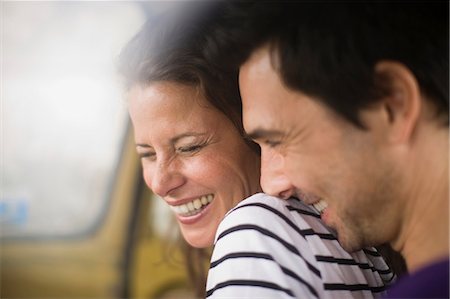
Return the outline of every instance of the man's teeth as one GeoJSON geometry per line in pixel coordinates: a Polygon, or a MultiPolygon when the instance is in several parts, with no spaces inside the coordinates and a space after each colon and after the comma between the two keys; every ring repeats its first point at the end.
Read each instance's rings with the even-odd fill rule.
{"type": "Polygon", "coordinates": [[[183,216],[190,216],[194,215],[198,213],[213,200],[214,196],[210,194],[198,198],[188,203],[176,206],[170,206],[173,211],[177,214],[183,216]]]}
{"type": "Polygon", "coordinates": [[[318,210],[319,213],[321,213],[326,209],[328,205],[324,200],[320,200],[320,201],[314,204],[313,205],[316,210],[318,210]]]}

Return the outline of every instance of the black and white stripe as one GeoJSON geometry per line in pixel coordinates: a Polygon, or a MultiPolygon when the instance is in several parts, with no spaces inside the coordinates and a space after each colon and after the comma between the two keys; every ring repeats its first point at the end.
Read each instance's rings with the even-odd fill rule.
{"type": "MultiPolygon", "coordinates": [[[[229,259],[249,258],[260,259],[270,260],[276,264],[276,262],[273,257],[269,254],[258,253],[252,252],[235,252],[227,255],[211,263],[210,268],[211,269],[219,265],[223,262],[229,259]]],[[[289,276],[296,280],[299,283],[304,285],[310,292],[313,297],[318,297],[318,294],[314,287],[294,272],[280,265],[276,265],[281,268],[281,269],[284,274],[289,276]]],[[[275,289],[283,290],[284,289],[280,287],[275,289]]],[[[210,290],[211,295],[215,290],[210,290]]],[[[292,292],[287,292],[288,294],[292,294],[292,292]]]]}
{"type": "Polygon", "coordinates": [[[218,229],[207,284],[207,298],[368,298],[372,298],[385,290],[386,280],[392,279],[393,275],[375,249],[367,249],[368,253],[362,251],[352,254],[347,253],[341,248],[334,235],[321,221],[317,211],[294,199],[285,201],[262,194],[257,194],[243,201],[226,215],[218,229]]]}
{"type": "Polygon", "coordinates": [[[294,293],[290,290],[282,287],[276,284],[270,282],[259,280],[229,280],[217,284],[211,289],[206,291],[206,298],[208,298],[217,290],[228,287],[239,287],[239,286],[263,288],[276,291],[282,292],[286,294],[291,297],[295,297],[294,293]]]}

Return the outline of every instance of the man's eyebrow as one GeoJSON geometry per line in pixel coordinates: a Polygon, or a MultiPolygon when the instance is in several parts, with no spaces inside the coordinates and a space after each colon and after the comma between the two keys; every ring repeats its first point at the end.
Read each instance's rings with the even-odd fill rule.
{"type": "Polygon", "coordinates": [[[259,128],[257,129],[255,129],[250,132],[247,133],[247,136],[251,139],[256,140],[264,138],[274,137],[278,136],[282,134],[282,132],[277,130],[271,130],[267,129],[259,128]]]}

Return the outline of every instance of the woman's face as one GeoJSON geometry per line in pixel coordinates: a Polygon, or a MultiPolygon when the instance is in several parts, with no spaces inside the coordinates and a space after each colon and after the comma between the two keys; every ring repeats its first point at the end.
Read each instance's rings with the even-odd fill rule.
{"type": "Polygon", "coordinates": [[[243,199],[259,191],[260,160],[258,155],[249,148],[232,123],[225,115],[210,105],[199,90],[194,87],[171,82],[155,82],[145,86],[134,86],[129,92],[129,111],[133,125],[137,151],[142,161],[144,179],[149,188],[165,200],[175,214],[183,235],[187,242],[196,247],[206,247],[212,245],[217,228],[225,213],[243,199]]]}

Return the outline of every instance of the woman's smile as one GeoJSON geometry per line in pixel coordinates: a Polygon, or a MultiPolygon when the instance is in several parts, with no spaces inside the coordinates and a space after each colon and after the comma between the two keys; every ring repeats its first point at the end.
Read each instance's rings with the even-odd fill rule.
{"type": "Polygon", "coordinates": [[[174,205],[168,205],[175,214],[178,220],[179,221],[184,224],[191,224],[198,221],[207,211],[210,205],[214,198],[214,194],[207,194],[209,195],[204,195],[194,199],[182,204],[174,205]]]}

